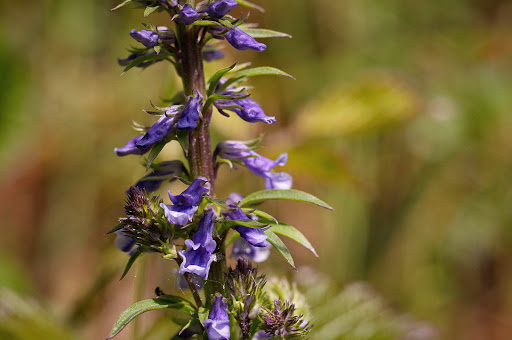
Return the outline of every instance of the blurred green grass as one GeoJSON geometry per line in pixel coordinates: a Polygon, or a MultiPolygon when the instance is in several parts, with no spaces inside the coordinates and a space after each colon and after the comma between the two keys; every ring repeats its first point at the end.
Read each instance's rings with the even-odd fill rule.
{"type": "MultiPolygon", "coordinates": [[[[274,214],[305,232],[321,256],[317,259],[290,244],[298,264],[313,266],[337,285],[364,280],[398,311],[406,312],[437,327],[441,339],[507,339],[512,332],[511,260],[512,88],[512,5],[507,0],[464,0],[419,2],[354,0],[278,1],[259,1],[267,10],[265,14],[251,13],[251,19],[263,26],[291,33],[295,38],[270,41],[264,54],[233,52],[226,48],[227,60],[206,67],[209,73],[238,59],[278,67],[294,75],[298,80],[254,79],[254,96],[269,114],[278,116],[278,124],[268,127],[243,124],[236,118],[215,117],[215,139],[251,138],[265,132],[263,154],[272,156],[288,149],[291,157],[286,170],[294,176],[295,187],[314,193],[336,207],[331,215],[305,207],[299,217],[294,207],[278,203],[272,206],[274,214]]],[[[111,150],[131,137],[130,120],[145,120],[140,110],[172,94],[177,85],[171,71],[163,65],[142,72],[134,70],[121,77],[115,58],[127,55],[125,48],[133,43],[127,32],[144,22],[165,23],[159,15],[144,20],[140,12],[129,10],[110,12],[116,1],[29,1],[0,3],[0,92],[1,256],[0,284],[24,295],[36,296],[59,322],[73,327],[81,338],[104,338],[117,314],[133,300],[139,278],[116,279],[126,259],[112,249],[112,238],[104,236],[122,212],[123,190],[144,174],[134,158],[117,158],[111,150]]],[[[263,185],[242,171],[219,174],[219,196],[225,196],[233,190],[247,193],[263,185]],[[220,189],[230,178],[237,178],[236,188],[220,189]]],[[[173,287],[169,265],[155,262],[154,277],[144,294],[151,294],[151,284],[173,287]]],[[[276,255],[271,263],[284,271],[288,270],[276,255]]],[[[165,152],[170,157],[179,153],[171,148],[165,152]]],[[[332,333],[331,339],[345,339],[332,333]]]]}

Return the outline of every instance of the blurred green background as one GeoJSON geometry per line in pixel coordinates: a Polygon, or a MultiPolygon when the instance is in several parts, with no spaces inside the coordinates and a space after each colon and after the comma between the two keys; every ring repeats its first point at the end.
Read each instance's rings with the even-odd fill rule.
{"type": "MultiPolygon", "coordinates": [[[[303,231],[321,255],[318,259],[293,244],[289,245],[300,268],[295,274],[276,253],[262,269],[299,280],[313,310],[317,327],[311,339],[510,339],[512,335],[512,73],[512,2],[505,0],[402,1],[398,0],[260,0],[267,13],[251,12],[251,21],[293,35],[293,39],[268,40],[266,53],[244,53],[225,48],[226,59],[206,66],[209,74],[238,60],[279,67],[298,79],[254,78],[254,95],[269,115],[276,115],[279,122],[271,126],[245,124],[236,117],[214,116],[214,139],[249,139],[265,133],[263,154],[271,157],[288,150],[290,159],[284,170],[294,175],[294,187],[317,195],[335,207],[333,214],[303,205],[274,203],[269,211],[303,231]]],[[[140,264],[124,281],[118,281],[127,257],[115,249],[112,236],[104,236],[122,214],[125,189],[145,173],[137,157],[117,158],[112,150],[134,136],[130,121],[151,122],[141,110],[172,95],[179,87],[171,69],[162,63],[145,71],[133,70],[122,76],[115,58],[127,56],[126,48],[135,43],[128,34],[132,28],[141,29],[141,21],[165,25],[167,18],[154,14],[144,20],[142,12],[129,9],[110,12],[116,1],[25,0],[0,2],[0,211],[0,339],[101,339],[107,335],[117,315],[138,297],[149,297],[156,284],[167,290],[175,289],[174,264],[148,255],[149,269],[140,264]],[[147,286],[141,283],[145,274],[151,277],[147,286]]],[[[245,194],[263,187],[263,183],[243,169],[233,173],[224,168],[218,183],[219,197],[235,190],[245,194]]],[[[137,329],[127,328],[118,339],[129,339],[153,319],[145,315],[137,329]]],[[[169,146],[165,157],[179,157],[178,149],[169,146]]]]}

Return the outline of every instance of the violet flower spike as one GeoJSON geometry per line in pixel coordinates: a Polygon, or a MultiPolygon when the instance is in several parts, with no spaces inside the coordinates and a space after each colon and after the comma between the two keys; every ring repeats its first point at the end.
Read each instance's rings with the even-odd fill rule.
{"type": "Polygon", "coordinates": [[[196,128],[198,122],[200,118],[200,111],[202,107],[203,101],[203,97],[197,90],[188,100],[186,105],[182,112],[176,125],[178,129],[185,130],[190,130],[196,128]]]}
{"type": "Polygon", "coordinates": [[[188,3],[184,5],[182,10],[180,11],[179,16],[180,19],[185,25],[189,25],[193,23],[198,20],[199,15],[198,14],[191,5],[191,4],[188,3]]]}
{"type": "MultiPolygon", "coordinates": [[[[268,124],[272,124],[276,122],[275,116],[267,116],[259,104],[250,98],[244,98],[242,99],[220,99],[215,101],[214,105],[222,112],[222,110],[229,110],[234,112],[241,118],[245,121],[252,123],[261,122],[268,124]],[[238,106],[242,108],[236,108],[235,106],[238,106]]],[[[230,94],[228,90],[228,92],[220,94],[230,94]]]]}
{"type": "Polygon", "coordinates": [[[138,155],[142,155],[148,152],[151,148],[152,147],[138,148],[135,144],[140,141],[143,137],[142,135],[139,135],[129,140],[123,147],[119,148],[114,148],[114,152],[119,156],[124,156],[132,154],[138,155]]]}
{"type": "Polygon", "coordinates": [[[237,1],[233,0],[221,0],[213,3],[208,6],[205,10],[208,14],[211,17],[215,18],[220,19],[223,17],[237,6],[237,1]]]}
{"type": "Polygon", "coordinates": [[[265,44],[258,42],[251,36],[239,29],[235,25],[233,30],[229,30],[224,36],[229,43],[235,48],[239,50],[247,50],[249,49],[254,51],[261,52],[265,50],[267,46],[265,44]]]}
{"type": "Polygon", "coordinates": [[[215,222],[213,221],[214,213],[212,210],[208,210],[200,221],[197,231],[192,238],[192,242],[194,245],[189,247],[196,249],[199,245],[204,247],[208,252],[213,253],[216,247],[216,243],[213,239],[212,235],[215,222]]]}
{"type": "Polygon", "coordinates": [[[229,317],[227,313],[227,302],[224,302],[224,297],[220,294],[215,296],[210,313],[209,317],[203,323],[207,330],[208,338],[210,340],[229,340],[230,336],[229,317]]]}
{"type": "Polygon", "coordinates": [[[131,33],[130,31],[130,36],[134,39],[142,44],[146,47],[149,48],[155,47],[158,43],[159,36],[158,33],[150,30],[145,30],[137,31],[136,29],[132,29],[131,33]]]}

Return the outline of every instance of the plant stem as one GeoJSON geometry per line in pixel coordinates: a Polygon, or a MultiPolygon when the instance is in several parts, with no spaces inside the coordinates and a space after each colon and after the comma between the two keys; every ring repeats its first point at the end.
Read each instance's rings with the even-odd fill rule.
{"type": "MultiPolygon", "coordinates": [[[[194,26],[187,27],[178,23],[178,34],[180,34],[180,54],[182,62],[182,77],[184,92],[188,96],[192,95],[197,91],[206,101],[206,91],[201,47],[198,42],[200,29],[194,26]]],[[[203,115],[202,119],[199,120],[197,127],[189,132],[189,147],[188,158],[190,170],[192,177],[203,176],[209,180],[211,188],[210,195],[214,198],[214,174],[213,165],[211,159],[211,149],[209,127],[213,110],[210,107],[203,115]]]]}

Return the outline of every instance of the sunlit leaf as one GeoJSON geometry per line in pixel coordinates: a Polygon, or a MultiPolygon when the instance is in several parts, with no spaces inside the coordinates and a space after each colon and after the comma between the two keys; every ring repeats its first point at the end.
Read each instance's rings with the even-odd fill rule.
{"type": "Polygon", "coordinates": [[[167,309],[169,308],[192,314],[196,312],[195,307],[188,301],[180,297],[167,295],[164,295],[157,298],[138,301],[126,309],[119,317],[116,321],[114,326],[107,339],[111,339],[121,331],[128,323],[141,314],[152,310],[167,309]]]}
{"type": "Polygon", "coordinates": [[[264,190],[256,192],[250,194],[240,201],[240,207],[249,206],[255,204],[260,203],[267,200],[284,200],[299,201],[308,203],[313,204],[327,209],[334,210],[331,206],[326,203],[313,195],[302,191],[292,189],[288,190],[280,189],[272,189],[270,190],[264,190]]]}
{"type": "Polygon", "coordinates": [[[274,232],[269,229],[264,231],[267,235],[268,236],[267,240],[286,260],[293,268],[295,268],[294,263],[294,261],[289,251],[286,246],[282,241],[274,232]]]}
{"type": "Polygon", "coordinates": [[[284,223],[277,224],[272,224],[271,229],[274,233],[282,235],[288,237],[310,250],[314,255],[318,257],[315,249],[303,234],[299,230],[292,226],[284,223]]]}
{"type": "Polygon", "coordinates": [[[245,78],[257,76],[268,75],[275,75],[288,77],[294,79],[294,77],[287,73],[279,69],[272,67],[264,66],[262,67],[257,67],[249,69],[241,70],[235,74],[222,85],[219,89],[222,90],[226,89],[227,87],[236,82],[245,78]]]}

